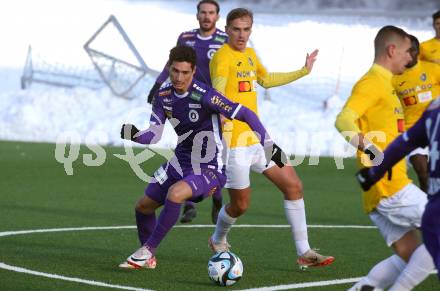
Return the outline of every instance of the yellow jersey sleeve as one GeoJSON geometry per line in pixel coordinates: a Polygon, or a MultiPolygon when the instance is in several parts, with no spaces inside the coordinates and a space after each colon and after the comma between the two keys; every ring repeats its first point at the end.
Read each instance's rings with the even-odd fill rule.
{"type": "Polygon", "coordinates": [[[263,77],[262,78],[258,78],[258,84],[265,88],[269,88],[284,85],[292,82],[302,77],[307,75],[309,73],[306,67],[304,67],[301,69],[296,71],[283,73],[278,72],[268,73],[263,77]]]}

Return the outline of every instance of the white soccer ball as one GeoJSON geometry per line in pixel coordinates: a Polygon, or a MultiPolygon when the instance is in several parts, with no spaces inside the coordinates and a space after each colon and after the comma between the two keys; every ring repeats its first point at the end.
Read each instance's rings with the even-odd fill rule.
{"type": "Polygon", "coordinates": [[[243,272],[243,266],[242,262],[239,257],[234,254],[230,252],[220,252],[211,257],[208,262],[208,275],[211,280],[218,285],[223,286],[230,286],[234,284],[241,279],[243,272]]]}

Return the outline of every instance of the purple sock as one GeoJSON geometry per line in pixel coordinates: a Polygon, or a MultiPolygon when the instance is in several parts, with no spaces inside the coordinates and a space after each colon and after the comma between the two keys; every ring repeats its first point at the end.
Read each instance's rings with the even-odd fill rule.
{"type": "Polygon", "coordinates": [[[169,231],[176,223],[178,219],[180,213],[180,209],[182,204],[173,202],[169,200],[166,200],[163,209],[160,214],[155,228],[153,232],[147,241],[145,245],[147,245],[154,253],[154,251],[169,231]]]}
{"type": "Polygon", "coordinates": [[[141,244],[141,245],[145,244],[148,239],[151,235],[156,225],[156,217],[154,213],[149,215],[146,215],[140,212],[136,211],[135,212],[136,220],[138,235],[139,240],[141,244]]]}

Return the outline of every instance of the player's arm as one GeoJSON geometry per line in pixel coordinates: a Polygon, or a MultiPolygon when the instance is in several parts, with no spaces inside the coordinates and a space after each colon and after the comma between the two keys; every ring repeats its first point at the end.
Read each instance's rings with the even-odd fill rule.
{"type": "Polygon", "coordinates": [[[419,120],[408,130],[394,140],[385,150],[383,154],[384,156],[383,160],[381,164],[370,168],[363,168],[355,175],[362,188],[367,191],[378,181],[383,177],[385,173],[391,169],[398,162],[416,148],[421,147],[426,147],[429,143],[429,139],[427,135],[425,125],[427,113],[426,111],[419,120]]]}
{"type": "Polygon", "coordinates": [[[215,90],[211,90],[202,101],[205,107],[207,107],[212,111],[220,114],[229,119],[236,119],[247,123],[251,129],[255,132],[261,144],[265,149],[268,161],[273,160],[279,167],[283,167],[287,162],[287,157],[281,149],[273,142],[265,128],[258,117],[253,111],[242,105],[231,101],[215,90]]]}
{"type": "Polygon", "coordinates": [[[344,137],[349,143],[359,150],[366,153],[372,161],[379,161],[382,157],[382,152],[369,140],[364,136],[357,124],[357,121],[367,110],[378,102],[379,97],[375,94],[367,93],[364,91],[369,89],[360,86],[354,88],[352,94],[345,105],[342,110],[337,116],[335,123],[336,128],[344,137]]]}
{"type": "Polygon", "coordinates": [[[121,130],[121,138],[133,141],[142,144],[154,144],[158,142],[161,138],[163,132],[164,124],[166,119],[165,114],[162,108],[157,100],[154,101],[152,113],[150,117],[150,125],[148,129],[141,131],[133,124],[123,124],[121,130]]]}
{"type": "Polygon", "coordinates": [[[314,50],[311,54],[307,54],[306,57],[305,65],[299,70],[294,71],[285,73],[273,72],[269,72],[262,66],[260,62],[258,62],[261,67],[257,69],[257,77],[258,75],[257,81],[261,86],[265,88],[269,88],[284,85],[290,83],[307,75],[311,72],[319,50],[314,50]]]}

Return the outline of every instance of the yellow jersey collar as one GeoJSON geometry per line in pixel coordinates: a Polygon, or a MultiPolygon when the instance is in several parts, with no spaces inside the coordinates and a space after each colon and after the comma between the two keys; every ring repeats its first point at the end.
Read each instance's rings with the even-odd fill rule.
{"type": "Polygon", "coordinates": [[[374,63],[372,67],[371,66],[371,71],[380,75],[381,76],[385,79],[391,82],[391,80],[393,76],[392,72],[382,66],[378,64],[374,63]]]}

